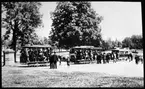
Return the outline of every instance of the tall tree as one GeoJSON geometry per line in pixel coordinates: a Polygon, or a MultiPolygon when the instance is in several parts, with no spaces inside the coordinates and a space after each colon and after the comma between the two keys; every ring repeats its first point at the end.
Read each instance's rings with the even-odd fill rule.
{"type": "Polygon", "coordinates": [[[133,47],[132,48],[140,49],[143,48],[143,39],[141,35],[132,35],[131,38],[132,44],[133,42],[133,47]]]}
{"type": "Polygon", "coordinates": [[[122,45],[120,41],[116,39],[117,40],[113,41],[114,43],[114,47],[122,47],[122,45]]]}
{"type": "Polygon", "coordinates": [[[127,37],[123,39],[125,40],[122,41],[122,47],[129,47],[129,49],[132,45],[132,42],[130,38],[131,37],[127,37]]]}
{"type": "Polygon", "coordinates": [[[133,35],[130,37],[123,38],[125,39],[122,41],[122,46],[124,47],[128,47],[132,49],[132,48],[135,49],[142,49],[143,47],[143,39],[141,35],[133,35]]]}
{"type": "Polygon", "coordinates": [[[102,40],[102,44],[101,47],[105,50],[111,49],[110,48],[110,46],[108,42],[104,40],[102,40]]]}
{"type": "Polygon", "coordinates": [[[7,30],[5,35],[5,39],[7,39],[7,36],[11,34],[13,34],[12,41],[13,39],[11,46],[13,49],[17,49],[15,48],[16,46],[17,40],[20,40],[23,46],[25,43],[29,43],[29,37],[32,32],[34,32],[34,29],[41,25],[41,19],[42,15],[40,14],[39,9],[41,5],[41,3],[35,2],[2,2],[2,3],[4,10],[2,18],[2,20],[3,24],[2,22],[3,27],[7,30]]]}
{"type": "Polygon", "coordinates": [[[82,1],[78,2],[58,2],[55,11],[51,13],[51,17],[53,22],[52,25],[52,29],[50,34],[50,38],[53,42],[57,43],[58,41],[58,46],[60,47],[64,47],[66,48],[78,45],[91,45],[98,46],[100,45],[101,35],[101,29],[100,25],[99,25],[103,18],[96,13],[91,7],[91,3],[87,1],[82,1]]]}
{"type": "Polygon", "coordinates": [[[31,42],[29,41],[30,35],[33,31],[34,33],[34,29],[41,25],[41,19],[42,15],[40,14],[39,9],[41,5],[41,3],[37,2],[2,2],[2,9],[3,7],[2,14],[2,26],[7,30],[5,35],[5,39],[8,39],[10,34],[12,34],[13,38],[12,36],[12,44],[9,46],[16,51],[17,40],[18,42],[18,39],[21,44],[21,46],[26,45],[24,44],[31,42]]]}
{"type": "Polygon", "coordinates": [[[49,44],[49,39],[46,37],[44,37],[43,40],[44,40],[44,44],[49,44]]]}
{"type": "Polygon", "coordinates": [[[110,39],[112,38],[108,38],[106,41],[109,46],[109,50],[110,49],[114,47],[114,42],[110,39]]]}
{"type": "Polygon", "coordinates": [[[100,46],[106,50],[111,49],[115,47],[122,47],[122,43],[116,39],[115,41],[113,40],[111,40],[111,38],[106,39],[108,40],[102,40],[102,45],[100,46]]]}

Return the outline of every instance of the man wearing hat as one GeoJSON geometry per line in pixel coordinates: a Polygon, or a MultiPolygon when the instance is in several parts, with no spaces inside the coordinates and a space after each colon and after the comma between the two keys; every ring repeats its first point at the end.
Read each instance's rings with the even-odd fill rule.
{"type": "Polygon", "coordinates": [[[51,56],[50,57],[50,69],[57,69],[57,64],[58,58],[56,54],[56,52],[53,52],[51,56]]]}

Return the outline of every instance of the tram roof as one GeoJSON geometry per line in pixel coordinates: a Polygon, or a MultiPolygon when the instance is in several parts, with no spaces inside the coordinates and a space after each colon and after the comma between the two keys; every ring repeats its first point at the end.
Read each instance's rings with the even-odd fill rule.
{"type": "Polygon", "coordinates": [[[102,49],[102,47],[94,47],[94,49],[102,49]]]}
{"type": "Polygon", "coordinates": [[[49,45],[33,45],[29,46],[22,46],[25,48],[51,48],[53,46],[49,45]]]}
{"type": "Polygon", "coordinates": [[[127,49],[115,48],[117,49],[112,49],[112,51],[129,51],[131,50],[127,49]]]}
{"type": "Polygon", "coordinates": [[[72,48],[79,49],[103,49],[100,47],[88,46],[76,46],[72,48]]]}

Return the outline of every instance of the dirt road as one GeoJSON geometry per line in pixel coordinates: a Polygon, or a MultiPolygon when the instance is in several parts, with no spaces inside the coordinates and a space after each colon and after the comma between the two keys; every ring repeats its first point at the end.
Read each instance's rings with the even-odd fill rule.
{"type": "Polygon", "coordinates": [[[143,64],[141,64],[141,63],[137,65],[134,61],[128,62],[130,61],[119,61],[121,62],[114,63],[112,62],[108,64],[74,64],[69,66],[68,67],[64,61],[62,64],[63,65],[59,65],[58,63],[58,69],[57,69],[58,71],[69,72],[79,71],[80,72],[98,72],[110,74],[122,76],[129,77],[143,77],[144,73],[143,75],[144,71],[143,73],[143,64]]]}

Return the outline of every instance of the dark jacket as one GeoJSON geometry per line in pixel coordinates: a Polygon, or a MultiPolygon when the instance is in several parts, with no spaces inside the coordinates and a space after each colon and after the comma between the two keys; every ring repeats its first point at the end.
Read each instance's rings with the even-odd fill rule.
{"type": "Polygon", "coordinates": [[[52,62],[56,63],[58,60],[58,59],[57,55],[52,55],[50,58],[50,62],[52,62]]]}

